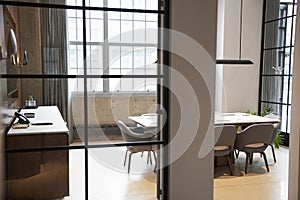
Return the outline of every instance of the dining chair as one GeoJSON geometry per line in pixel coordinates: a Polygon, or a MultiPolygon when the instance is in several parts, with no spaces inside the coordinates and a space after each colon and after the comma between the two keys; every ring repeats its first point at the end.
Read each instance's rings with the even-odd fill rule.
{"type": "MultiPolygon", "coordinates": [[[[127,142],[149,141],[154,137],[156,137],[154,133],[150,131],[146,131],[141,127],[136,127],[130,128],[124,124],[121,120],[118,120],[117,124],[120,129],[122,136],[123,139],[127,142]]],[[[152,152],[156,163],[156,156],[152,145],[139,145],[137,146],[127,146],[127,149],[125,154],[124,167],[126,164],[127,156],[128,152],[130,152],[129,156],[128,167],[128,173],[130,172],[131,156],[136,153],[141,152],[147,151],[148,153],[147,163],[148,163],[149,159],[152,164],[151,157],[151,152],[152,152]]]]}
{"type": "MultiPolygon", "coordinates": [[[[276,164],[276,159],[275,152],[273,144],[277,134],[279,126],[280,126],[280,123],[278,122],[279,123],[274,123],[273,126],[274,130],[273,131],[273,135],[272,133],[271,139],[269,145],[270,146],[272,150],[273,158],[273,159],[276,164]]],[[[277,115],[271,114],[267,115],[264,117],[276,119],[280,120],[279,119],[281,118],[277,115]]]]}
{"type": "Polygon", "coordinates": [[[232,155],[235,141],[236,137],[237,131],[236,127],[232,125],[227,125],[225,126],[215,126],[215,136],[217,140],[217,141],[214,147],[214,155],[215,157],[226,156],[227,158],[228,165],[230,170],[230,174],[233,175],[233,171],[232,164],[230,156],[232,155]]]}
{"type": "Polygon", "coordinates": [[[268,123],[264,123],[266,124],[254,124],[249,126],[237,134],[235,143],[234,148],[240,151],[244,151],[246,155],[245,174],[247,174],[248,166],[248,162],[252,160],[254,152],[255,153],[259,153],[263,156],[265,163],[266,168],[269,173],[269,168],[266,156],[264,152],[270,143],[271,137],[273,133],[274,128],[272,124],[268,123]]]}

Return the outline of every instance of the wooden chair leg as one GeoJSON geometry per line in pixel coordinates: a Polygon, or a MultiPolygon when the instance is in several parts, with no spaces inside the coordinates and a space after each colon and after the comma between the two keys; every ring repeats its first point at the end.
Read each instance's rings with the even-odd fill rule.
{"type": "Polygon", "coordinates": [[[153,153],[154,161],[155,161],[154,172],[156,171],[157,165],[157,159],[155,153],[155,151],[153,150],[150,151],[153,153]]]}
{"type": "Polygon", "coordinates": [[[249,153],[246,153],[246,157],[245,170],[245,174],[247,174],[248,166],[249,159],[250,155],[249,153]]]}
{"type": "Polygon", "coordinates": [[[230,155],[225,156],[227,157],[227,160],[230,171],[231,176],[233,176],[233,171],[232,164],[230,159],[230,155]]]}
{"type": "Polygon", "coordinates": [[[274,162],[276,163],[276,158],[274,148],[272,144],[270,144],[272,150],[274,162]]]}
{"type": "Polygon", "coordinates": [[[250,161],[249,162],[251,166],[253,163],[253,153],[251,153],[250,156],[250,161]]]}
{"type": "Polygon", "coordinates": [[[128,150],[126,150],[124,162],[124,166],[125,168],[127,156],[128,150]]]}
{"type": "Polygon", "coordinates": [[[133,153],[132,151],[129,155],[129,159],[128,168],[128,174],[130,171],[130,167],[131,161],[131,157],[133,153]]]}
{"type": "Polygon", "coordinates": [[[144,150],[143,152],[142,150],[141,157],[143,157],[144,150]]]}
{"type": "Polygon", "coordinates": [[[152,162],[151,151],[148,151],[147,162],[148,165],[149,161],[150,161],[151,166],[152,164],[152,162]]]}
{"type": "Polygon", "coordinates": [[[240,151],[238,150],[234,150],[236,158],[238,158],[239,154],[240,151]]]}
{"type": "Polygon", "coordinates": [[[266,156],[264,152],[262,152],[262,154],[264,158],[265,163],[267,170],[267,172],[269,172],[269,168],[266,156]]]}

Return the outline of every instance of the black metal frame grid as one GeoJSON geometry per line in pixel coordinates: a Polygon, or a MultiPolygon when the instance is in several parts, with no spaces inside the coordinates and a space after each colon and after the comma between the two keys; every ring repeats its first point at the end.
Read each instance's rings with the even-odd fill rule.
{"type": "MultiPolygon", "coordinates": [[[[292,54],[294,46],[293,41],[294,22],[296,15],[295,10],[295,6],[298,4],[293,0],[293,3],[289,4],[293,6],[292,9],[292,14],[287,16],[282,17],[278,17],[277,19],[266,20],[266,10],[267,0],[264,0],[263,11],[262,25],[261,50],[260,71],[259,92],[258,113],[262,114],[261,113],[262,105],[266,104],[273,105],[280,105],[280,115],[282,115],[283,106],[286,106],[286,126],[281,129],[283,129],[282,133],[284,137],[284,145],[289,146],[289,133],[287,132],[288,128],[288,124],[290,123],[289,118],[289,109],[291,106],[290,102],[291,94],[290,90],[291,88],[291,84],[292,72],[291,74],[292,66],[292,54]],[[282,20],[285,20],[285,24],[290,17],[292,26],[290,30],[287,30],[287,26],[284,27],[285,37],[287,32],[289,32],[291,36],[287,44],[281,45],[283,46],[278,45],[274,47],[265,48],[265,30],[266,24],[282,20]],[[264,74],[264,53],[268,51],[279,50],[280,48],[285,56],[286,50],[289,50],[290,54],[288,62],[289,64],[288,69],[288,73],[284,73],[278,74],[264,74]],[[263,79],[267,77],[279,77],[282,79],[281,88],[281,94],[280,101],[276,102],[263,99],[262,98],[263,79]],[[283,101],[284,78],[288,78],[288,86],[287,90],[288,90],[286,99],[288,100],[285,104],[283,101]]],[[[286,58],[284,57],[282,62],[285,63],[286,58]]],[[[285,4],[284,2],[279,4],[285,4]]],[[[283,40],[286,41],[286,39],[283,40]]]]}
{"type": "MultiPolygon", "coordinates": [[[[53,74],[0,74],[0,78],[18,78],[23,79],[30,78],[43,79],[56,78],[69,79],[80,78],[84,79],[84,130],[85,132],[83,145],[46,147],[31,148],[13,149],[8,149],[6,144],[5,149],[6,154],[13,153],[33,152],[40,151],[78,150],[79,149],[84,150],[85,159],[84,157],[85,167],[84,171],[85,179],[85,199],[88,200],[88,187],[89,189],[88,180],[88,149],[93,148],[104,148],[146,145],[150,144],[155,145],[159,145],[163,147],[167,145],[169,138],[168,134],[169,130],[169,123],[168,118],[166,118],[166,122],[162,128],[164,133],[162,138],[156,141],[134,142],[122,142],[106,144],[88,144],[88,103],[87,78],[102,78],[100,79],[109,78],[153,78],[162,79],[165,85],[169,84],[168,70],[164,70],[163,75],[157,74],[159,75],[87,75],[87,62],[86,64],[87,53],[86,45],[87,45],[85,30],[83,33],[83,47],[84,69],[83,75],[53,74]]],[[[29,2],[7,1],[0,1],[0,5],[37,8],[72,9],[83,10],[83,30],[86,28],[85,11],[94,10],[110,12],[110,11],[119,12],[149,13],[158,14],[159,17],[163,16],[163,28],[169,28],[169,0],[164,0],[164,10],[161,10],[161,1],[158,0],[158,10],[151,10],[133,9],[119,8],[97,7],[90,7],[85,5],[85,0],[82,0],[82,6],[75,6],[55,4],[35,3],[29,2]]],[[[157,191],[157,198],[168,199],[168,174],[169,168],[165,164],[168,160],[168,153],[166,149],[163,156],[164,167],[162,170],[158,170],[158,184],[160,180],[162,176],[162,191],[157,191]]],[[[162,99],[162,105],[164,108],[168,117],[169,110],[169,93],[168,88],[164,87],[162,90],[158,90],[158,99],[162,99]]],[[[169,66],[169,52],[163,51],[163,65],[169,66]]],[[[163,35],[163,42],[162,46],[167,47],[169,43],[168,35],[163,35]]],[[[6,129],[6,134],[11,125],[11,123],[6,129]]]]}

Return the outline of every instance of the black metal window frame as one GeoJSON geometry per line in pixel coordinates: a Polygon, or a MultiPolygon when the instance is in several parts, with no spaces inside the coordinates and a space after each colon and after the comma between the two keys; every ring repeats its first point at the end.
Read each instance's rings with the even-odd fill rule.
{"type": "MultiPolygon", "coordinates": [[[[135,146],[152,144],[153,145],[158,145],[162,147],[166,146],[169,142],[169,119],[166,117],[166,121],[162,128],[163,133],[161,138],[159,137],[157,141],[133,142],[122,142],[106,144],[89,144],[88,139],[88,102],[87,79],[92,78],[110,79],[111,78],[156,78],[166,86],[169,82],[169,73],[168,69],[164,69],[163,74],[151,75],[89,75],[87,72],[87,65],[84,61],[84,71],[83,75],[53,74],[54,75],[44,74],[0,74],[1,79],[17,78],[22,79],[49,79],[53,78],[58,79],[72,79],[79,78],[84,79],[84,133],[85,131],[83,145],[61,146],[53,146],[31,148],[9,149],[7,148],[7,144],[5,144],[5,151],[6,155],[12,153],[22,153],[27,152],[48,151],[71,150],[84,150],[84,154],[85,198],[87,200],[89,196],[88,189],[89,188],[88,181],[88,149],[93,148],[107,148],[116,147],[135,146]]],[[[160,20],[159,21],[160,25],[163,24],[163,28],[169,28],[169,0],[157,1],[159,10],[152,10],[134,9],[120,8],[98,7],[90,7],[85,5],[86,0],[82,0],[82,6],[75,6],[59,4],[37,3],[27,2],[9,1],[1,0],[0,5],[34,8],[75,9],[83,11],[83,30],[86,26],[85,11],[92,10],[109,12],[111,11],[116,12],[149,13],[158,14],[160,20]],[[163,10],[159,9],[163,6],[163,10]]],[[[162,183],[158,182],[157,198],[168,199],[169,187],[168,178],[169,174],[168,159],[168,155],[167,148],[164,148],[162,163],[165,167],[162,169],[158,169],[157,176],[159,180],[162,176],[162,183]]],[[[158,102],[161,102],[167,116],[169,112],[169,91],[167,87],[162,87],[158,86],[157,95],[158,93],[158,102]]],[[[159,37],[159,43],[158,48],[161,46],[165,47],[169,46],[169,37],[164,32],[163,35],[159,37]]],[[[164,65],[169,66],[169,51],[162,51],[162,56],[161,63],[164,65]]],[[[83,35],[83,58],[87,58],[87,48],[86,33],[84,30],[83,35]]],[[[10,124],[5,130],[6,134],[13,124],[10,124]]]]}
{"type": "Polygon", "coordinates": [[[285,8],[279,10],[279,17],[272,19],[266,19],[267,5],[267,0],[264,0],[263,12],[262,27],[261,53],[260,68],[259,98],[258,107],[258,113],[262,114],[262,110],[264,105],[277,105],[280,107],[279,112],[281,119],[285,119],[284,124],[286,125],[280,127],[282,134],[284,137],[284,145],[287,146],[289,145],[289,134],[290,114],[291,102],[290,104],[291,96],[291,89],[292,69],[293,65],[292,61],[292,57],[294,45],[294,39],[293,35],[294,31],[294,24],[296,16],[296,10],[297,2],[294,0],[290,3],[286,2],[280,2],[280,6],[285,7],[285,8]],[[288,65],[288,69],[283,69],[283,72],[279,74],[268,74],[264,73],[264,57],[265,53],[273,50],[277,50],[277,58],[279,59],[279,63],[285,63],[286,52],[289,52],[288,65]],[[263,99],[263,78],[273,78],[275,77],[281,78],[281,88],[279,101],[274,101],[263,99]],[[278,40],[284,43],[277,42],[279,43],[275,46],[265,48],[265,43],[267,39],[265,37],[265,29],[267,25],[274,22],[278,22],[278,24],[283,22],[286,26],[279,26],[278,33],[278,40]],[[283,101],[284,97],[284,79],[287,79],[287,91],[286,102],[283,101]],[[292,5],[292,12],[289,16],[287,9],[287,5],[292,5]],[[287,30],[287,22],[289,19],[291,22],[291,29],[287,30]],[[290,41],[286,41],[286,35],[288,32],[290,35],[290,41]],[[282,112],[285,107],[287,109],[283,112],[282,112]],[[282,113],[286,113],[285,117],[282,113]]]}

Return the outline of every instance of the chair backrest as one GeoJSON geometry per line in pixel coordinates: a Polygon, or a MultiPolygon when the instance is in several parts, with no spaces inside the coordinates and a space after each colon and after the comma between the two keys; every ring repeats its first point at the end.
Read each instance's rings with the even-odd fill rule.
{"type": "Polygon", "coordinates": [[[276,123],[274,124],[273,125],[273,129],[274,127],[273,133],[270,140],[270,144],[272,144],[274,141],[278,131],[278,129],[280,125],[280,123],[276,123]]]}
{"type": "Polygon", "coordinates": [[[215,136],[216,142],[215,146],[227,146],[231,148],[229,149],[233,149],[233,148],[235,141],[237,133],[237,130],[235,126],[231,125],[226,125],[224,126],[215,126],[215,136]]]}
{"type": "Polygon", "coordinates": [[[265,124],[257,124],[251,125],[249,126],[238,134],[237,135],[235,145],[237,149],[240,149],[247,145],[252,144],[259,143],[263,143],[267,145],[270,144],[271,137],[274,131],[274,129],[273,124],[267,123],[265,124]]]}
{"type": "Polygon", "coordinates": [[[129,127],[128,127],[120,120],[118,120],[117,124],[120,129],[123,139],[127,142],[142,141],[146,141],[151,140],[151,137],[153,137],[153,134],[149,134],[148,132],[140,132],[141,128],[140,127],[138,133],[131,131],[129,127]]]}
{"type": "MultiPolygon", "coordinates": [[[[270,144],[274,142],[272,141],[274,141],[277,134],[278,129],[280,125],[280,122],[276,123],[273,124],[274,130],[270,140],[270,144]]],[[[271,113],[272,114],[269,114],[263,117],[269,118],[276,119],[280,120],[280,116],[276,115],[271,113]]]]}

